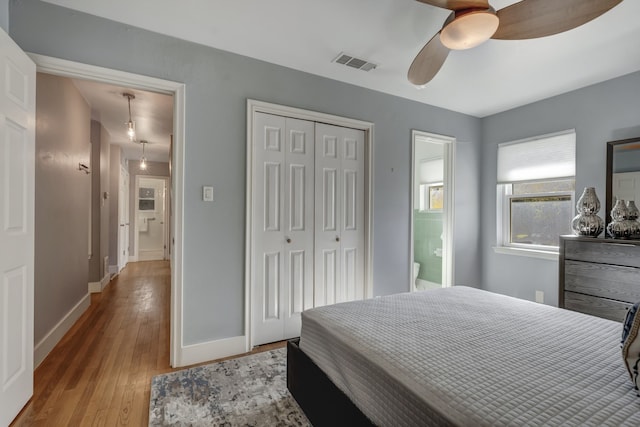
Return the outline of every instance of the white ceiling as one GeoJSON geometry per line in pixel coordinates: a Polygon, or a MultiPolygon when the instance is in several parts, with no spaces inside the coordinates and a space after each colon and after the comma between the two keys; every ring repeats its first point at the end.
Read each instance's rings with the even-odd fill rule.
{"type": "MultiPolygon", "coordinates": [[[[187,0],[46,0],[52,3],[154,31],[364,87],[475,116],[482,117],[632,72],[640,69],[640,0],[627,0],[597,19],[569,32],[540,39],[524,41],[505,41],[491,40],[473,50],[452,52],[438,75],[423,89],[414,88],[406,79],[407,70],[417,52],[440,28],[449,11],[410,0],[269,0],[187,0]],[[342,51],[378,64],[379,68],[367,73],[330,62],[342,51]]],[[[511,0],[495,0],[490,2],[497,10],[516,1],[511,0]]]]}
{"type": "Polygon", "coordinates": [[[80,92],[91,108],[92,119],[99,121],[110,135],[111,143],[119,145],[123,148],[123,156],[128,159],[136,159],[142,155],[142,148],[138,141],[144,140],[148,142],[145,146],[145,157],[150,161],[158,161],[167,162],[169,158],[169,151],[173,122],[173,96],[145,91],[78,79],[72,79],[73,83],[80,92]],[[128,105],[123,93],[132,93],[136,98],[131,100],[131,113],[135,126],[137,143],[130,142],[128,137],[126,124],[129,119],[128,105]]]}

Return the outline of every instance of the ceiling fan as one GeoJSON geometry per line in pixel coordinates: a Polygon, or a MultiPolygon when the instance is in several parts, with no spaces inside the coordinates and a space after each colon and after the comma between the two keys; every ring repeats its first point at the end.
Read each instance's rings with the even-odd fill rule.
{"type": "Polygon", "coordinates": [[[439,71],[451,50],[462,50],[472,48],[490,39],[511,40],[519,40],[537,38],[561,33],[580,26],[596,18],[622,2],[622,0],[523,0],[496,11],[487,0],[416,0],[423,3],[453,11],[444,23],[442,28],[420,51],[409,68],[408,79],[413,85],[422,86],[429,82],[439,71]]]}

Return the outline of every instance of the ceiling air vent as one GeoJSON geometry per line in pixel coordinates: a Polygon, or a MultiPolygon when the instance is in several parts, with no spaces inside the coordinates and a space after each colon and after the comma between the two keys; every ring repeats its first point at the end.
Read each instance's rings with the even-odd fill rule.
{"type": "Polygon", "coordinates": [[[369,71],[377,68],[377,64],[365,61],[365,60],[341,53],[334,59],[333,62],[351,67],[357,69],[365,71],[369,71]]]}

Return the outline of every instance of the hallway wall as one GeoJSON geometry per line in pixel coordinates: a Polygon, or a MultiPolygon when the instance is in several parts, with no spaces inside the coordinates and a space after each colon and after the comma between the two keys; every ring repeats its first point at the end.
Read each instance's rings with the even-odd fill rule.
{"type": "Polygon", "coordinates": [[[122,165],[126,168],[122,155],[122,151],[119,145],[110,145],[109,166],[109,204],[108,209],[109,213],[108,240],[109,267],[117,266],[118,262],[118,240],[119,220],[118,216],[120,199],[119,198],[120,166],[122,165]]]}
{"type": "Polygon", "coordinates": [[[92,256],[89,262],[89,282],[99,282],[107,273],[104,268],[103,258],[108,256],[109,246],[108,226],[109,222],[109,198],[104,199],[104,193],[109,191],[109,151],[110,135],[98,121],[92,119],[91,124],[91,165],[92,173],[91,177],[92,185],[91,195],[92,201],[92,256]]]}
{"type": "Polygon", "coordinates": [[[79,163],[90,164],[90,108],[70,80],[55,76],[37,73],[36,116],[35,208],[35,267],[34,271],[35,301],[34,337],[36,345],[51,332],[87,296],[88,268],[89,196],[91,175],[77,169],[79,163]]]}

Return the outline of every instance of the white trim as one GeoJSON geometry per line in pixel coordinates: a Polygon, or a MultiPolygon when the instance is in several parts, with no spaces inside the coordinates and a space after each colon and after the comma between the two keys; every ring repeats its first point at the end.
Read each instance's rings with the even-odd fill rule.
{"type": "Polygon", "coordinates": [[[503,254],[520,256],[543,259],[549,260],[553,260],[557,261],[559,258],[559,254],[558,252],[539,250],[528,249],[511,247],[501,246],[493,247],[494,252],[498,254],[503,254]]]}
{"type": "Polygon", "coordinates": [[[137,256],[133,255],[129,255],[128,260],[128,262],[137,262],[138,260],[137,256]]]}
{"type": "Polygon", "coordinates": [[[173,367],[182,345],[183,309],[182,305],[183,283],[183,251],[184,181],[185,119],[185,99],[186,95],[185,84],[81,63],[36,54],[28,53],[31,59],[36,63],[37,71],[66,77],[86,79],[111,84],[173,95],[174,102],[173,123],[174,132],[173,136],[172,191],[173,214],[171,218],[172,236],[175,241],[171,259],[171,323],[170,346],[170,362],[173,367]]]}
{"type": "Polygon", "coordinates": [[[373,169],[374,123],[302,109],[249,99],[247,99],[247,121],[246,164],[245,246],[245,351],[251,351],[251,284],[253,280],[251,269],[252,261],[251,255],[252,251],[252,173],[253,155],[252,151],[253,129],[253,118],[255,113],[259,112],[278,115],[303,120],[326,123],[332,125],[350,128],[364,131],[365,135],[365,241],[365,298],[373,298],[373,169]]]}
{"type": "Polygon", "coordinates": [[[225,357],[237,355],[245,352],[245,336],[238,336],[185,346],[180,349],[173,367],[181,367],[209,361],[225,357]]]}
{"type": "Polygon", "coordinates": [[[106,274],[100,281],[96,282],[89,282],[88,285],[88,292],[91,293],[101,293],[108,284],[109,284],[110,280],[110,275],[106,274]]]}
{"type": "Polygon", "coordinates": [[[410,226],[409,243],[410,249],[409,276],[410,280],[409,287],[409,292],[417,290],[413,281],[414,257],[414,232],[415,186],[418,184],[415,179],[415,149],[417,140],[421,138],[428,142],[443,144],[444,160],[444,184],[449,191],[445,191],[443,213],[446,217],[444,221],[443,234],[443,254],[442,287],[449,287],[454,285],[454,245],[455,207],[455,156],[456,138],[412,129],[411,140],[411,177],[410,200],[410,226]]]}
{"type": "Polygon", "coordinates": [[[113,275],[117,275],[119,272],[118,265],[109,265],[109,271],[108,269],[109,274],[113,275]]]}
{"type": "Polygon", "coordinates": [[[34,369],[38,367],[40,364],[77,321],[90,305],[91,300],[89,292],[48,332],[42,340],[35,345],[34,352],[34,369]]]}

